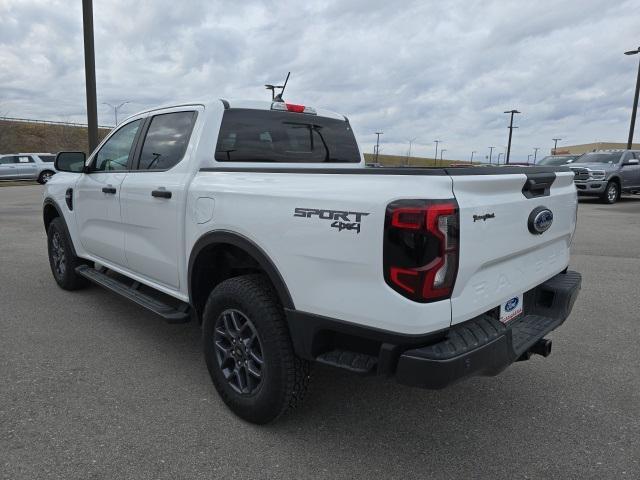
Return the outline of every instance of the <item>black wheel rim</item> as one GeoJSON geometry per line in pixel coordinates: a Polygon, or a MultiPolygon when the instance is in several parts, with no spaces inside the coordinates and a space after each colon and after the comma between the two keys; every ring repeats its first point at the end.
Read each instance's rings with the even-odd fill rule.
{"type": "Polygon", "coordinates": [[[51,244],[51,255],[53,262],[54,269],[55,273],[58,278],[62,278],[64,276],[66,269],[66,256],[64,247],[63,242],[61,236],[59,232],[55,232],[52,237],[51,244]]]}
{"type": "Polygon", "coordinates": [[[218,364],[229,386],[237,393],[244,395],[249,395],[254,393],[260,388],[264,373],[264,364],[262,344],[255,326],[247,316],[238,310],[234,309],[227,309],[217,318],[214,337],[215,350],[218,364]]]}

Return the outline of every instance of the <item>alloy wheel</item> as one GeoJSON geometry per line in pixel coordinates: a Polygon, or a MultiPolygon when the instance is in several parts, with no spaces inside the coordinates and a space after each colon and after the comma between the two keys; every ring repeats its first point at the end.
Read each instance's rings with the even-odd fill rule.
{"type": "Polygon", "coordinates": [[[249,395],[255,393],[261,385],[265,368],[261,341],[254,325],[246,315],[235,309],[227,309],[221,313],[216,322],[214,337],[215,350],[219,366],[230,387],[236,392],[243,395],[249,395]]]}
{"type": "Polygon", "coordinates": [[[53,261],[55,273],[58,278],[63,278],[66,271],[66,256],[64,247],[63,242],[61,236],[59,232],[55,232],[52,238],[51,243],[51,256],[53,261]]]}

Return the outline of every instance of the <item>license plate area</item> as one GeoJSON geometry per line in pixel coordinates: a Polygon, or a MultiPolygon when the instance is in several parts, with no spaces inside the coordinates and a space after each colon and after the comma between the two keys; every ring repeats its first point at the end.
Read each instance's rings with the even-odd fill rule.
{"type": "Polygon", "coordinates": [[[524,303],[523,300],[523,293],[504,300],[500,306],[500,314],[499,319],[504,325],[519,317],[523,312],[524,303]]]}

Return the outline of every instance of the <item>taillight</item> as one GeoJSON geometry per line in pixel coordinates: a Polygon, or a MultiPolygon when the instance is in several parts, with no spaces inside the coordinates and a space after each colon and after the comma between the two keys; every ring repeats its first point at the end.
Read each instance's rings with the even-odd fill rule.
{"type": "Polygon", "coordinates": [[[441,201],[419,200],[404,200],[391,203],[386,209],[384,237],[384,258],[383,262],[385,279],[388,285],[402,295],[415,301],[425,303],[450,298],[454,286],[458,268],[459,246],[459,211],[455,199],[441,201]]]}

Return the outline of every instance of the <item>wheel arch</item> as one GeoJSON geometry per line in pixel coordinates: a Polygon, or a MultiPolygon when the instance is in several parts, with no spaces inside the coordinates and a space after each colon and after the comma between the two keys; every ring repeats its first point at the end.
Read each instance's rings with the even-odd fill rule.
{"type": "Polygon", "coordinates": [[[50,224],[53,219],[57,217],[64,218],[60,209],[56,202],[52,199],[48,197],[43,200],[43,220],[46,233],[50,224]]]}
{"type": "Polygon", "coordinates": [[[294,309],[294,304],[289,291],[283,278],[276,266],[262,248],[245,236],[231,231],[219,230],[206,233],[197,240],[190,253],[188,267],[188,290],[190,303],[200,318],[207,297],[211,290],[222,281],[242,274],[261,272],[267,276],[274,288],[283,307],[287,309],[294,309]],[[212,271],[211,267],[214,262],[220,267],[212,271]]]}

